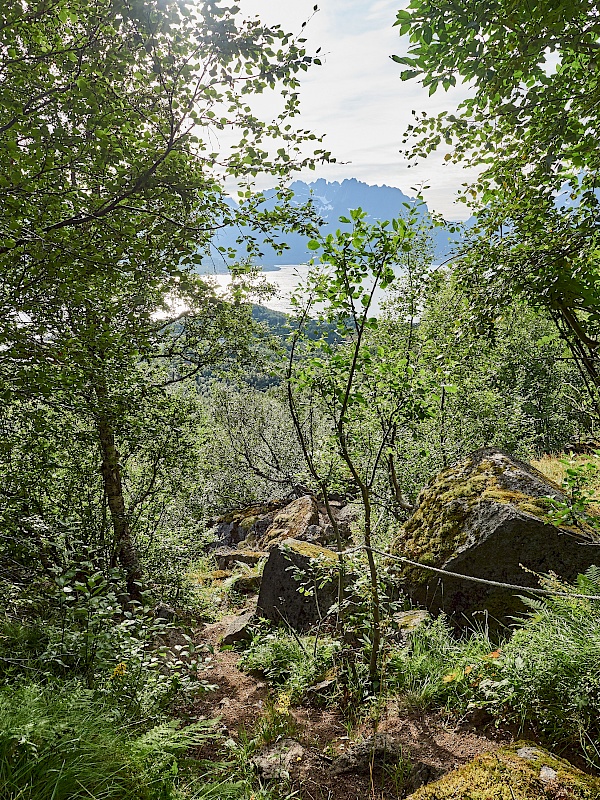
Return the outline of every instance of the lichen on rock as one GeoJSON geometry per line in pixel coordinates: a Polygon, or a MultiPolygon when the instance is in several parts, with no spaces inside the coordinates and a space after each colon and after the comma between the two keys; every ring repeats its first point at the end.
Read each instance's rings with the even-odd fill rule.
{"type": "Polygon", "coordinates": [[[311,495],[305,495],[290,503],[276,514],[271,524],[265,534],[265,543],[270,545],[288,538],[301,539],[305,537],[308,528],[319,524],[319,512],[316,500],[311,495]]]}
{"type": "Polygon", "coordinates": [[[564,500],[560,489],[532,467],[516,460],[501,451],[489,447],[475,452],[466,459],[440,472],[422,491],[417,499],[416,510],[404,526],[396,542],[409,552],[411,558],[429,563],[437,563],[450,557],[469,542],[471,531],[469,522],[473,512],[480,504],[493,503],[511,506],[517,510],[545,522],[550,508],[548,495],[564,500]],[[519,466],[519,470],[511,469],[511,463],[519,466]]]}
{"type": "MultiPolygon", "coordinates": [[[[566,580],[572,580],[591,565],[600,563],[600,538],[589,528],[557,527],[549,521],[550,498],[565,500],[560,489],[534,468],[497,449],[484,448],[438,474],[420,494],[415,512],[400,531],[392,547],[392,552],[420,563],[460,574],[523,587],[538,586],[538,575],[553,572],[566,580]]],[[[456,625],[470,625],[472,613],[485,612],[493,624],[507,624],[511,617],[522,612],[524,607],[515,590],[479,584],[469,580],[437,575],[426,570],[406,565],[398,569],[411,598],[435,613],[443,611],[451,616],[456,625]]]]}
{"type": "Polygon", "coordinates": [[[269,559],[265,564],[258,602],[258,614],[277,623],[284,622],[296,630],[305,630],[322,619],[337,599],[337,573],[338,555],[333,551],[316,544],[292,539],[287,539],[275,546],[270,552],[269,559]]]}
{"type": "Polygon", "coordinates": [[[464,766],[417,790],[406,800],[598,800],[600,796],[600,779],[585,774],[564,760],[557,757],[537,745],[527,742],[518,742],[494,752],[483,754],[464,766]]]}

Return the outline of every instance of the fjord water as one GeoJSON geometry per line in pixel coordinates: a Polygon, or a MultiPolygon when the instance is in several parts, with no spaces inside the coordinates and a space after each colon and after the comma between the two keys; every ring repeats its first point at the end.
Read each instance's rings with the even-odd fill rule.
{"type": "MultiPolygon", "coordinates": [[[[291,310],[290,297],[300,284],[304,283],[310,268],[308,264],[298,264],[296,265],[283,265],[263,271],[260,276],[268,283],[275,287],[275,294],[268,298],[262,298],[256,301],[262,305],[279,312],[287,313],[291,310]]],[[[207,273],[205,277],[209,277],[225,290],[231,282],[231,274],[213,274],[207,273]]],[[[382,301],[386,297],[386,292],[377,289],[374,297],[373,312],[377,312],[382,301]]]]}

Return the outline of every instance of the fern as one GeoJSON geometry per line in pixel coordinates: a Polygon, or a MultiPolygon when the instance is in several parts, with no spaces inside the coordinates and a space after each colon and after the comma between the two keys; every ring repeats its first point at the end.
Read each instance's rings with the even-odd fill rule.
{"type": "Polygon", "coordinates": [[[577,581],[577,592],[593,595],[600,595],[600,566],[592,565],[586,571],[583,575],[579,575],[577,581]]]}
{"type": "MultiPolygon", "coordinates": [[[[176,789],[175,782],[180,771],[178,759],[190,749],[218,736],[212,721],[203,721],[182,729],[177,722],[159,724],[145,731],[125,720],[119,710],[104,704],[77,684],[70,683],[57,690],[27,684],[9,692],[0,690],[0,797],[4,800],[84,800],[166,800],[182,796],[176,789]]],[[[209,789],[212,784],[203,780],[209,789]]]]}

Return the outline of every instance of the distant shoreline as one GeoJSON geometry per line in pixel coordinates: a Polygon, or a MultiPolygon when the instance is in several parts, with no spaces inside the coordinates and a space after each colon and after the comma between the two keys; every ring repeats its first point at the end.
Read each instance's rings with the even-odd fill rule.
{"type": "MultiPolygon", "coordinates": [[[[198,268],[197,274],[202,275],[227,275],[232,273],[227,267],[222,265],[218,267],[214,265],[203,265],[198,268]]],[[[256,265],[257,268],[260,267],[260,271],[265,272],[280,272],[287,267],[304,266],[308,266],[308,263],[303,264],[291,263],[289,264],[277,264],[256,265]]]]}

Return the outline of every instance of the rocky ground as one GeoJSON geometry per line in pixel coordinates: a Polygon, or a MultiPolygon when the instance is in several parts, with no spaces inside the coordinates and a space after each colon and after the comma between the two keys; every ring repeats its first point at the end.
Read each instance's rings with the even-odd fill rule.
{"type": "MultiPolygon", "coordinates": [[[[600,800],[600,783],[534,745],[514,742],[513,731],[498,729],[482,716],[461,719],[437,712],[408,712],[392,700],[379,707],[354,708],[352,724],[340,709],[309,703],[298,708],[285,708],[276,725],[268,722],[276,700],[263,680],[238,669],[239,654],[221,646],[247,639],[256,614],[300,632],[308,630],[336,600],[335,586],[323,579],[312,581],[312,592],[300,592],[293,571],[309,577],[314,564],[338,563],[331,541],[338,536],[349,547],[357,516],[356,508],[336,501],[330,518],[316,498],[306,495],[291,501],[253,506],[222,517],[215,524],[217,570],[211,578],[246,601],[244,607],[199,631],[199,641],[214,648],[206,677],[216,688],[199,696],[189,710],[191,718],[220,718],[224,736],[234,742],[255,741],[248,758],[259,779],[282,786],[282,798],[292,791],[305,800],[395,800],[414,794],[416,800],[600,800]]],[[[560,490],[540,472],[500,451],[486,448],[439,474],[421,493],[414,512],[391,547],[417,561],[460,573],[442,578],[412,567],[402,573],[404,590],[435,617],[442,610],[458,625],[483,609],[493,620],[508,621],[517,610],[513,585],[537,586],[537,575],[559,566],[559,574],[570,581],[597,559],[600,543],[595,532],[558,526],[548,521],[548,496],[561,500],[560,490]],[[493,582],[483,586],[470,580],[470,575],[493,582]]],[[[221,743],[202,753],[202,757],[223,760],[221,743]]]]}
{"type": "MultiPolygon", "coordinates": [[[[491,727],[479,727],[470,720],[455,719],[439,713],[406,713],[394,702],[388,702],[380,711],[376,720],[371,717],[354,727],[348,726],[341,712],[328,708],[306,705],[290,710],[293,733],[259,749],[253,758],[255,770],[262,780],[275,780],[299,792],[303,800],[394,800],[470,761],[476,756],[493,750],[510,741],[510,734],[491,727]]],[[[238,668],[239,654],[231,650],[220,650],[219,643],[229,623],[235,618],[231,615],[204,628],[200,637],[214,646],[214,656],[206,678],[218,688],[197,697],[192,710],[195,717],[219,718],[226,736],[238,741],[244,734],[251,736],[268,705],[269,689],[261,679],[245,673],[238,668]]],[[[222,758],[217,749],[202,752],[202,757],[222,758]]]]}

